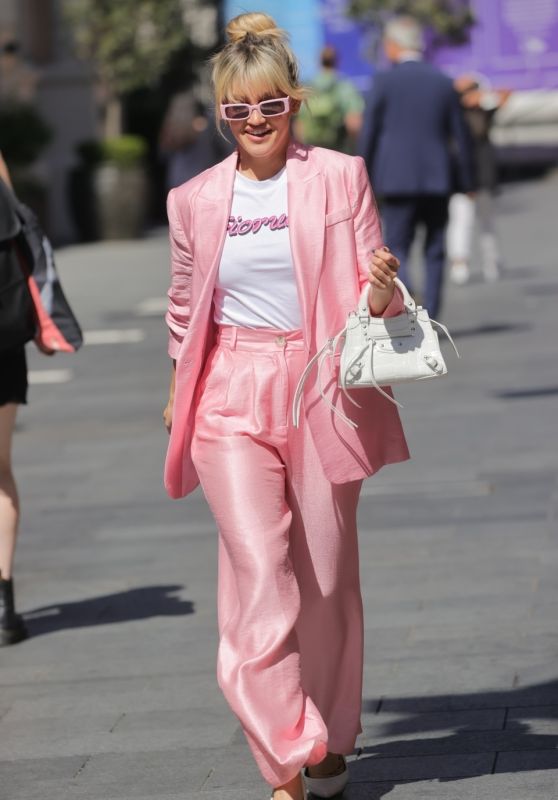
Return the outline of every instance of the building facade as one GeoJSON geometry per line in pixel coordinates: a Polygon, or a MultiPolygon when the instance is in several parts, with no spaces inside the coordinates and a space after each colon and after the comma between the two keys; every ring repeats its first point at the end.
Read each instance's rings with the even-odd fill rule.
{"type": "Polygon", "coordinates": [[[52,141],[31,169],[34,177],[44,185],[46,190],[46,224],[49,233],[56,243],[73,242],[75,234],[68,197],[68,176],[76,161],[75,147],[77,143],[99,136],[99,122],[95,96],[94,74],[91,68],[73,56],[70,40],[62,21],[61,0],[0,0],[0,103],[15,99],[32,103],[53,132],[52,141]]]}

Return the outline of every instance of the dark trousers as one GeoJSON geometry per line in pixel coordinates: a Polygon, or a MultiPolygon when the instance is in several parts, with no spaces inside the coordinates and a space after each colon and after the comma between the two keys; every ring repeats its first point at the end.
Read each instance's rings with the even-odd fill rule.
{"type": "Polygon", "coordinates": [[[448,219],[448,211],[449,197],[445,195],[399,195],[384,197],[381,206],[383,224],[384,240],[401,263],[398,275],[409,290],[413,291],[409,278],[408,265],[409,250],[413,241],[417,225],[421,223],[425,226],[426,232],[424,247],[424,255],[426,275],[422,305],[426,307],[431,317],[435,318],[440,309],[445,261],[445,231],[448,219]]]}

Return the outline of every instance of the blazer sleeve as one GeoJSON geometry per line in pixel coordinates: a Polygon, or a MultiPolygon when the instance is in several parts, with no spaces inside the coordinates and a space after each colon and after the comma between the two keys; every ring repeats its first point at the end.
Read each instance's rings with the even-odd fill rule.
{"type": "MultiPolygon", "coordinates": [[[[377,206],[368,177],[364,160],[357,156],[352,159],[353,170],[352,183],[352,210],[356,244],[359,290],[360,292],[368,282],[369,268],[372,251],[383,246],[383,239],[380,218],[377,206]]],[[[397,288],[392,299],[381,316],[386,317],[395,316],[403,311],[404,307],[402,294],[397,288]]]]}
{"type": "Polygon", "coordinates": [[[190,321],[190,307],[192,272],[192,250],[182,226],[176,205],[176,191],[172,189],[168,196],[167,209],[169,224],[171,260],[171,283],[168,293],[168,308],[165,319],[169,330],[168,352],[171,359],[176,359],[182,342],[190,321]]]}

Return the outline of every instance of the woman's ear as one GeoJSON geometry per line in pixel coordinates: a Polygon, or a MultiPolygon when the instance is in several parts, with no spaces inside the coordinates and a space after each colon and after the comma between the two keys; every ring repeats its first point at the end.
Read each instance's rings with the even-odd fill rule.
{"type": "Polygon", "coordinates": [[[301,102],[302,101],[298,100],[291,99],[290,104],[291,113],[296,114],[299,112],[301,106],[301,102]]]}

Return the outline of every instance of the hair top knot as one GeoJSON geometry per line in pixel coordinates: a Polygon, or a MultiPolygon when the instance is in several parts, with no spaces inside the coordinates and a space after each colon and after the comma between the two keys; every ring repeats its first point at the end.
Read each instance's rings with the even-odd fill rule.
{"type": "Polygon", "coordinates": [[[299,104],[307,97],[307,89],[300,83],[297,59],[289,45],[287,33],[277,26],[272,17],[262,12],[251,12],[234,17],[226,26],[227,44],[211,58],[215,103],[216,123],[220,124],[220,104],[231,102],[240,102],[248,95],[279,97],[287,97],[299,104]]]}
{"type": "Polygon", "coordinates": [[[260,12],[251,12],[249,13],[241,14],[229,21],[226,28],[226,36],[228,41],[234,44],[243,41],[255,43],[260,38],[269,37],[285,41],[288,38],[285,32],[277,26],[273,18],[267,14],[260,12]]]}

